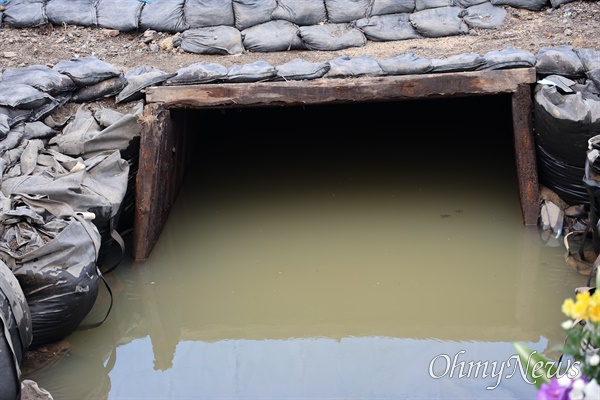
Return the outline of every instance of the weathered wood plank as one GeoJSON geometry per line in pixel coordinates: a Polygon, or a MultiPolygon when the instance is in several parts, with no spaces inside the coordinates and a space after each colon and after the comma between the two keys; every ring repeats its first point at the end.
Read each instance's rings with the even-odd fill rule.
{"type": "Polygon", "coordinates": [[[150,104],[145,107],[142,119],[142,128],[140,146],[139,166],[136,178],[136,210],[134,218],[134,235],[133,256],[136,261],[146,260],[159,237],[171,207],[173,194],[170,188],[173,181],[169,174],[171,159],[169,152],[174,135],[172,128],[170,112],[155,104],[150,104]]]}
{"type": "Polygon", "coordinates": [[[520,84],[536,82],[535,68],[501,70],[392,76],[340,79],[320,79],[304,81],[270,82],[195,85],[187,86],[160,86],[146,89],[146,101],[150,103],[161,103],[164,108],[190,108],[263,106],[302,104],[320,104],[352,102],[402,100],[418,99],[430,97],[446,97],[485,94],[514,93],[520,84]]]}
{"type": "Polygon", "coordinates": [[[514,140],[516,163],[521,205],[524,224],[528,226],[537,225],[540,209],[540,190],[538,180],[536,153],[532,124],[532,97],[530,85],[522,84],[512,96],[512,108],[514,140]]]}

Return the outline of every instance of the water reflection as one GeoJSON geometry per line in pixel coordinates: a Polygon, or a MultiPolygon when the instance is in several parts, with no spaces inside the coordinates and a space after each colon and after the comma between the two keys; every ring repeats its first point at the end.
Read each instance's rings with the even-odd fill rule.
{"type": "MultiPolygon", "coordinates": [[[[386,398],[449,399],[534,399],[535,389],[516,374],[499,382],[496,376],[460,378],[444,374],[443,358],[438,358],[431,378],[430,363],[437,355],[460,356],[463,361],[506,363],[515,353],[511,342],[521,340],[537,351],[549,352],[562,341],[560,303],[586,280],[566,269],[562,249],[544,246],[537,230],[522,227],[511,142],[498,140],[493,148],[481,153],[473,140],[459,141],[429,127],[427,138],[408,133],[371,132],[367,143],[362,134],[295,135],[282,140],[278,131],[244,136],[239,126],[221,140],[215,138],[198,149],[198,162],[189,176],[150,260],[141,264],[124,263],[108,277],[115,297],[113,310],[105,324],[94,330],[74,332],[69,338],[71,354],[50,370],[34,372],[31,377],[58,399],[244,399],[365,399],[386,398]],[[428,149],[425,156],[415,153],[414,148],[428,149]]],[[[93,311],[102,316],[104,297],[93,311]]]]}

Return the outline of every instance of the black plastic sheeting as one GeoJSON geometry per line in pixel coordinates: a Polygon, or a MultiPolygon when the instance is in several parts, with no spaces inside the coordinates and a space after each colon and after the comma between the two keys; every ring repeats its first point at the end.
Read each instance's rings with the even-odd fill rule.
{"type": "MultiPolygon", "coordinates": [[[[539,177],[540,183],[552,190],[569,205],[590,204],[590,198],[584,180],[586,161],[589,140],[600,133],[600,90],[588,79],[583,84],[561,76],[550,75],[539,81],[534,93],[534,125],[539,177]]],[[[563,53],[575,53],[569,48],[563,48],[563,53]]],[[[558,58],[554,58],[558,64],[565,64],[558,58]]],[[[592,169],[600,168],[597,164],[592,169]]]]}
{"type": "Polygon", "coordinates": [[[29,307],[19,283],[7,265],[0,261],[0,389],[0,400],[14,400],[20,398],[21,380],[20,368],[24,353],[30,346],[32,339],[32,324],[29,307]]]}
{"type": "Polygon", "coordinates": [[[90,311],[96,301],[99,285],[99,276],[96,266],[96,261],[100,245],[100,235],[94,225],[89,221],[82,218],[66,204],[38,196],[28,196],[22,195],[3,200],[4,207],[0,215],[2,230],[2,239],[0,243],[0,258],[10,269],[18,281],[22,289],[31,313],[32,327],[32,349],[59,340],[74,332],[90,311]]]}
{"type": "Polygon", "coordinates": [[[553,191],[564,201],[570,205],[576,205],[580,204],[589,205],[590,201],[588,192],[583,180],[585,171],[583,167],[574,166],[552,156],[543,147],[538,145],[537,150],[538,171],[540,183],[553,191]]]}
{"type": "Polygon", "coordinates": [[[590,138],[586,160],[584,179],[585,186],[589,194],[590,204],[590,223],[592,231],[592,240],[594,251],[598,254],[600,254],[600,227],[598,226],[600,217],[600,163],[598,159],[600,156],[600,136],[595,136],[590,138]]]}

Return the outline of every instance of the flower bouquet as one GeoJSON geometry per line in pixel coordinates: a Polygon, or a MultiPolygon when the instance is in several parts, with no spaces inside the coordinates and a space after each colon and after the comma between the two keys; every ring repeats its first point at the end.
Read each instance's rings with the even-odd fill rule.
{"type": "Polygon", "coordinates": [[[561,364],[562,356],[558,363],[551,361],[520,343],[514,344],[522,364],[526,366],[527,374],[538,389],[537,400],[600,400],[600,293],[596,290],[600,282],[600,278],[596,272],[596,287],[577,288],[575,300],[568,298],[563,302],[562,311],[569,319],[562,323],[566,336],[564,344],[559,349],[563,354],[571,357],[565,369],[561,364]]]}

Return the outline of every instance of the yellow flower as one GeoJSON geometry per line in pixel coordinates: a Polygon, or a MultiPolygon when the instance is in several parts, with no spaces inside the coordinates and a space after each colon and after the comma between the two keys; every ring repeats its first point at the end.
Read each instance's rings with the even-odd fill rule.
{"type": "Polygon", "coordinates": [[[577,320],[578,319],[587,321],[598,322],[600,321],[600,296],[599,292],[595,292],[592,296],[588,291],[576,294],[576,302],[571,299],[566,299],[563,303],[562,308],[562,312],[569,317],[577,320]]]}
{"type": "Polygon", "coordinates": [[[592,299],[590,303],[589,319],[593,322],[596,323],[600,322],[600,292],[596,290],[592,296],[592,299]]]}
{"type": "Polygon", "coordinates": [[[572,315],[575,304],[573,300],[574,299],[568,298],[563,302],[562,308],[562,312],[567,316],[573,318],[572,315]]]}

